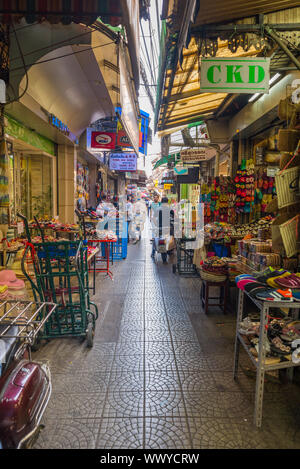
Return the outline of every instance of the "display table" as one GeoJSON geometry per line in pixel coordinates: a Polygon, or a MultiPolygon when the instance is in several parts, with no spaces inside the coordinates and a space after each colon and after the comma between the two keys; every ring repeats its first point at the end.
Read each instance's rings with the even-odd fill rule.
{"type": "Polygon", "coordinates": [[[280,309],[284,308],[288,308],[292,310],[294,317],[299,316],[300,302],[294,302],[259,301],[250,296],[248,293],[240,289],[239,294],[236,331],[234,362],[234,379],[237,378],[239,359],[240,344],[243,346],[252,362],[256,368],[256,387],[255,398],[254,421],[255,426],[261,427],[262,421],[263,396],[264,390],[264,376],[266,371],[292,368],[300,365],[291,360],[279,361],[281,362],[267,365],[266,358],[267,327],[269,316],[269,312],[270,308],[276,308],[280,309]],[[259,344],[259,348],[258,357],[255,357],[250,351],[248,346],[239,331],[241,322],[243,318],[244,306],[244,300],[246,294],[260,310],[260,321],[259,344]]]}
{"type": "Polygon", "coordinates": [[[92,287],[87,287],[90,288],[88,289],[93,291],[93,295],[95,295],[95,289],[96,271],[96,256],[100,249],[96,248],[88,255],[87,261],[89,272],[93,271],[93,282],[92,287]],[[91,269],[90,270],[90,265],[93,264],[93,268],[91,269]]]}
{"type": "MultiPolygon", "coordinates": [[[[94,244],[98,244],[100,243],[104,245],[105,253],[105,257],[101,256],[97,257],[95,254],[94,261],[94,280],[96,272],[100,272],[105,273],[113,280],[113,275],[111,271],[110,270],[110,245],[117,242],[117,239],[88,239],[88,245],[93,246],[94,244]],[[96,265],[97,261],[104,261],[106,266],[102,267],[97,267],[96,265]]],[[[112,259],[112,265],[113,263],[113,257],[112,259]]]]}

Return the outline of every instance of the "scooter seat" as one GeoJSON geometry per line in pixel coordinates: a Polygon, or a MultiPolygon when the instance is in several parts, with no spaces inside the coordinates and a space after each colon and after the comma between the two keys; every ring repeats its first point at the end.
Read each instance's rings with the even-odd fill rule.
{"type": "MultiPolygon", "coordinates": [[[[0,378],[2,374],[2,373],[8,362],[10,357],[9,357],[13,347],[17,341],[17,339],[13,337],[13,338],[0,337],[0,378]]],[[[7,333],[7,335],[17,336],[18,332],[18,326],[11,326],[7,333]]],[[[0,334],[8,327],[4,325],[0,325],[0,334]]]]}

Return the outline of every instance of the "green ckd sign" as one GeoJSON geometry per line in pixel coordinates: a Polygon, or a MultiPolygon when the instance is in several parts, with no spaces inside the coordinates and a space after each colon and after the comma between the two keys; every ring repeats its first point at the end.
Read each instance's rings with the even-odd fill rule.
{"type": "Polygon", "coordinates": [[[251,58],[205,58],[201,59],[201,67],[200,90],[204,92],[243,93],[251,94],[252,93],[269,93],[270,67],[270,58],[263,58],[259,57],[251,58]]]}

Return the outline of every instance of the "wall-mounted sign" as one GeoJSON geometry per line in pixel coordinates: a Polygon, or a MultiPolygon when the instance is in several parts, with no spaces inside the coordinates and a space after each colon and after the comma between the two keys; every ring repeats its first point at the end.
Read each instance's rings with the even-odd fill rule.
{"type": "Polygon", "coordinates": [[[170,190],[172,188],[173,184],[164,184],[164,190],[170,190]]]}
{"type": "Polygon", "coordinates": [[[206,160],[206,150],[204,149],[185,149],[180,152],[182,162],[188,163],[197,162],[201,161],[206,160]]]}
{"type": "Polygon", "coordinates": [[[232,93],[245,93],[249,94],[256,93],[269,93],[270,67],[270,58],[257,57],[235,58],[206,58],[201,60],[201,72],[200,87],[201,91],[232,93]]]}
{"type": "Polygon", "coordinates": [[[124,147],[129,147],[131,148],[132,146],[128,137],[125,131],[124,130],[120,130],[117,135],[117,146],[124,147]]]}
{"type": "Polygon", "coordinates": [[[105,132],[92,132],[91,135],[91,148],[104,149],[114,149],[116,145],[116,135],[115,133],[105,132]]]}
{"type": "Polygon", "coordinates": [[[111,170],[130,172],[136,172],[137,170],[137,157],[136,153],[127,153],[123,152],[125,153],[114,153],[110,154],[110,164],[109,166],[111,170]]]}
{"type": "Polygon", "coordinates": [[[178,175],[184,175],[188,174],[188,167],[178,166],[176,167],[174,167],[174,172],[178,175]]]}
{"type": "Polygon", "coordinates": [[[139,174],[135,172],[126,172],[126,178],[129,179],[134,180],[138,180],[139,178],[139,174]]]}
{"type": "Polygon", "coordinates": [[[70,131],[66,124],[65,124],[54,115],[53,114],[49,114],[49,123],[56,128],[66,135],[68,136],[70,135],[70,131]]]}
{"type": "Polygon", "coordinates": [[[174,179],[167,178],[163,178],[161,181],[161,184],[172,184],[174,183],[174,179]]]}
{"type": "Polygon", "coordinates": [[[188,171],[188,175],[181,175],[177,177],[177,183],[182,184],[198,183],[199,177],[199,167],[195,167],[193,168],[189,168],[188,171]]]}

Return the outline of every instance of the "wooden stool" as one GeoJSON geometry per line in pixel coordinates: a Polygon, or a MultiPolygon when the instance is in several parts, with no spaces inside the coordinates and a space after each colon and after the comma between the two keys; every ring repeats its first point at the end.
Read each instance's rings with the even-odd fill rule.
{"type": "Polygon", "coordinates": [[[223,309],[223,313],[226,314],[226,308],[229,290],[228,285],[228,280],[221,282],[215,282],[204,280],[202,280],[201,293],[201,300],[203,311],[207,314],[209,306],[217,306],[223,309]],[[209,289],[212,287],[216,287],[220,288],[220,295],[217,297],[209,297],[209,289]],[[209,303],[209,299],[217,299],[220,301],[217,303],[209,303]]]}

